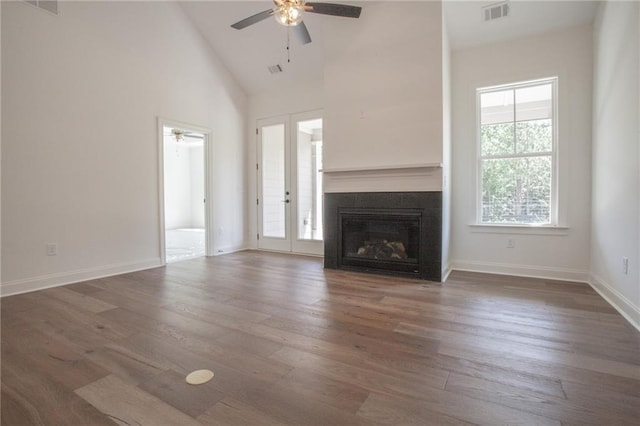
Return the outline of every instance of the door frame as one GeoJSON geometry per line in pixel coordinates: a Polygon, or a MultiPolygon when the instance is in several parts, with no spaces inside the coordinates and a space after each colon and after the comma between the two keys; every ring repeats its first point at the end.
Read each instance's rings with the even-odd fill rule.
{"type": "Polygon", "coordinates": [[[211,156],[213,151],[212,147],[213,141],[212,130],[205,127],[162,117],[157,117],[157,124],[158,146],[158,195],[159,203],[158,207],[159,213],[159,244],[161,264],[164,266],[167,264],[166,257],[165,208],[164,197],[164,136],[163,127],[176,127],[191,132],[203,134],[204,187],[205,231],[205,256],[212,256],[213,245],[213,232],[211,232],[213,222],[211,205],[213,200],[212,191],[210,164],[213,164],[211,156]]]}
{"type": "Polygon", "coordinates": [[[297,151],[297,122],[319,118],[323,119],[323,110],[318,109],[309,111],[275,116],[256,120],[256,191],[258,202],[256,206],[257,210],[257,225],[258,237],[257,246],[259,250],[274,251],[308,255],[323,256],[324,252],[324,241],[302,240],[298,238],[297,219],[298,212],[297,151]],[[289,206],[285,212],[286,223],[285,236],[280,242],[276,238],[264,237],[262,228],[263,200],[261,175],[262,171],[262,127],[283,123],[285,130],[285,190],[289,190],[289,206]],[[265,238],[269,238],[276,243],[271,248],[259,247],[265,238]]]}

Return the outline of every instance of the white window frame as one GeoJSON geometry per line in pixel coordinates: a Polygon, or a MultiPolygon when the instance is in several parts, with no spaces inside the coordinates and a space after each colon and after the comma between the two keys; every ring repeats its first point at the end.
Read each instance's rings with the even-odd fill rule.
{"type": "MultiPolygon", "coordinates": [[[[558,177],[559,173],[558,166],[558,130],[559,126],[558,119],[558,76],[485,87],[476,89],[476,141],[477,157],[476,166],[477,170],[476,199],[476,225],[491,227],[558,227],[558,216],[559,192],[558,177]],[[481,95],[486,93],[517,89],[542,85],[551,84],[552,90],[552,150],[550,154],[552,163],[552,175],[550,201],[550,222],[544,224],[534,223],[482,222],[482,177],[482,162],[486,159],[538,157],[542,153],[536,153],[515,155],[491,156],[484,158],[481,151],[481,95]]],[[[514,97],[514,112],[517,104],[514,97]]]]}

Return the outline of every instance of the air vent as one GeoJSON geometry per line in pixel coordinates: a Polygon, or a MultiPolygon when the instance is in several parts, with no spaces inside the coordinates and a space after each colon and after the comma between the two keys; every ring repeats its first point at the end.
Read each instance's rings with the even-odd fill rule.
{"type": "Polygon", "coordinates": [[[271,74],[275,74],[283,72],[283,71],[282,67],[278,64],[270,66],[269,65],[268,69],[271,74]]]}
{"type": "Polygon", "coordinates": [[[482,8],[482,13],[483,21],[489,21],[509,16],[510,10],[510,6],[508,1],[503,1],[505,2],[495,3],[482,8]]]}
{"type": "Polygon", "coordinates": [[[27,3],[38,8],[45,10],[56,15],[58,14],[58,0],[23,0],[27,3]]]}

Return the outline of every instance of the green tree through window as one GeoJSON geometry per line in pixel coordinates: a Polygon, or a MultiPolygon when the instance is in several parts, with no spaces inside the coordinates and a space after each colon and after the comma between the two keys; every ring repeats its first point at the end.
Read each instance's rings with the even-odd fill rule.
{"type": "Polygon", "coordinates": [[[555,215],[553,202],[555,150],[554,136],[555,122],[555,93],[556,79],[551,79],[482,89],[478,90],[480,123],[479,134],[479,168],[481,192],[480,196],[479,219],[481,223],[510,224],[553,224],[555,215]]]}

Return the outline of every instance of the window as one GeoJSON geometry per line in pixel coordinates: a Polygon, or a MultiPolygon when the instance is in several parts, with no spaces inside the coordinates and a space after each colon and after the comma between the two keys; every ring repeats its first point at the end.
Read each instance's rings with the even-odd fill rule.
{"type": "Polygon", "coordinates": [[[555,171],[556,157],[556,92],[557,78],[485,88],[477,90],[479,124],[478,140],[479,169],[478,220],[480,224],[556,225],[556,175],[555,171]]]}

